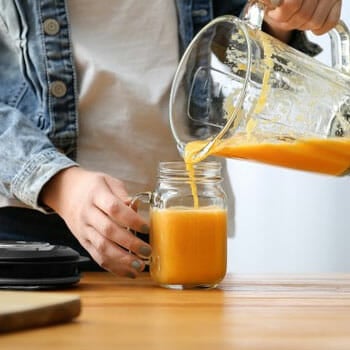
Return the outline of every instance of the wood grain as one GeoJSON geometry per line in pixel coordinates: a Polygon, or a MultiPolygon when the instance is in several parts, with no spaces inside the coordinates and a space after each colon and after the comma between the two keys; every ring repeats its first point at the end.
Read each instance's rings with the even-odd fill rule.
{"type": "Polygon", "coordinates": [[[118,278],[108,273],[86,273],[79,285],[73,292],[81,296],[83,308],[81,316],[74,322],[52,327],[3,335],[0,339],[1,349],[21,350],[40,349],[60,350],[65,349],[83,350],[96,349],[154,349],[179,350],[186,349],[285,350],[350,350],[350,275],[252,275],[228,275],[219,288],[212,290],[169,290],[158,287],[145,275],[135,280],[118,278]]]}

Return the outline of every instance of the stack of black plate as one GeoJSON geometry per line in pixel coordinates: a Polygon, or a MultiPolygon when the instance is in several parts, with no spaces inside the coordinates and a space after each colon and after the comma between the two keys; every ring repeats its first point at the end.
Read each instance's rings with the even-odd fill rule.
{"type": "Polygon", "coordinates": [[[69,247],[40,242],[27,242],[17,241],[13,242],[7,241],[0,241],[0,288],[13,289],[45,289],[62,288],[74,285],[80,280],[79,264],[88,259],[81,256],[74,250],[69,247]]]}

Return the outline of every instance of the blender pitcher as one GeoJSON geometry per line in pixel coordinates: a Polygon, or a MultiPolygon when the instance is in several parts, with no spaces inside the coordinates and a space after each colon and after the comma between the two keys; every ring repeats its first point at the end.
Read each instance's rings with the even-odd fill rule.
{"type": "Polygon", "coordinates": [[[329,32],[332,48],[332,68],[264,33],[261,29],[265,8],[264,2],[255,0],[248,3],[241,17],[223,16],[213,20],[197,34],[185,52],[179,64],[172,86],[170,100],[170,125],[180,153],[187,163],[196,163],[211,155],[245,159],[297,169],[335,175],[344,175],[350,168],[350,34],[344,23],[340,21],[336,27],[329,32]]]}

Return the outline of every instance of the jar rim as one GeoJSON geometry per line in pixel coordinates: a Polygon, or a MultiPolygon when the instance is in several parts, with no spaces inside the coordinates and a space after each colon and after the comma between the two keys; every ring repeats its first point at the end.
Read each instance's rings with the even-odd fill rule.
{"type": "Polygon", "coordinates": [[[170,161],[166,162],[159,162],[158,175],[159,179],[164,179],[176,181],[177,180],[182,181],[185,179],[187,180],[191,178],[196,181],[221,181],[221,172],[222,166],[219,161],[204,161],[197,163],[193,164],[192,170],[188,169],[184,161],[170,161]]]}
{"type": "MultiPolygon", "coordinates": [[[[166,169],[181,170],[185,170],[187,169],[186,164],[184,161],[161,161],[159,164],[159,169],[163,169],[168,168],[166,169]]],[[[196,163],[193,164],[193,169],[201,169],[203,170],[208,169],[217,169],[221,170],[222,167],[220,162],[218,161],[214,161],[210,160],[212,161],[203,161],[196,163]]]]}

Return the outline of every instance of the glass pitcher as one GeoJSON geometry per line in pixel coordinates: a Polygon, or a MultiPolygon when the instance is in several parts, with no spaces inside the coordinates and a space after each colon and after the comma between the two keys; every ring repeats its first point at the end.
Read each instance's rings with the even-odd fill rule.
{"type": "Polygon", "coordinates": [[[266,6],[260,1],[249,1],[241,18],[230,16],[223,16],[213,20],[197,34],[185,52],[179,64],[172,86],[170,100],[170,125],[180,153],[188,163],[196,163],[211,155],[247,159],[286,167],[335,175],[344,175],[350,168],[350,34],[344,23],[340,21],[336,28],[329,32],[332,48],[332,68],[285,44],[263,32],[261,28],[266,6]]]}

